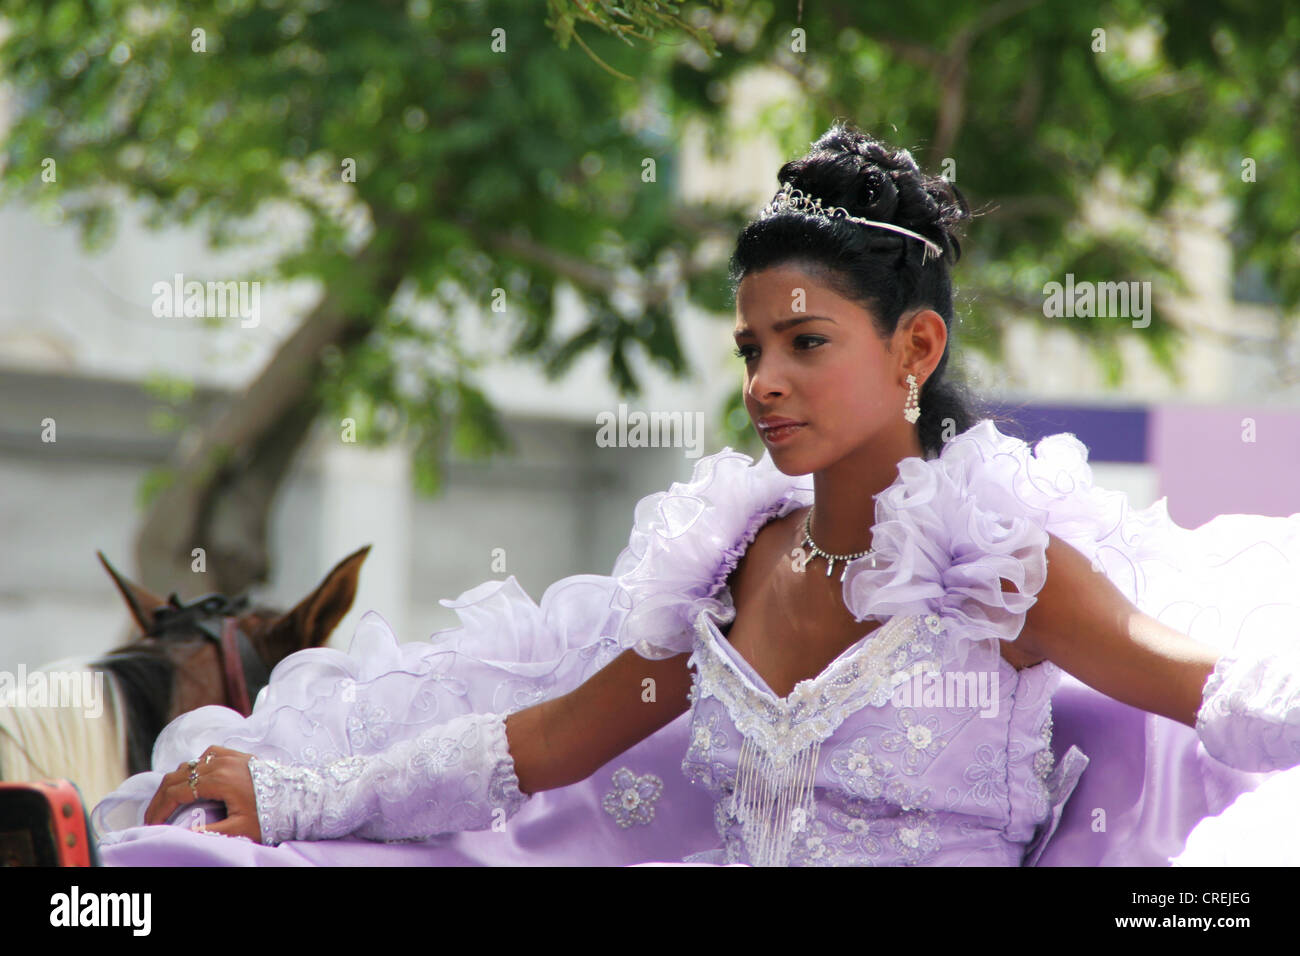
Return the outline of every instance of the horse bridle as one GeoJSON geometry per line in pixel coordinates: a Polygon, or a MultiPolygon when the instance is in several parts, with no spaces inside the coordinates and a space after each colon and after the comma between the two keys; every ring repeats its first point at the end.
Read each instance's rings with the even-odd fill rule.
{"type": "Polygon", "coordinates": [[[258,692],[269,682],[269,669],[239,624],[238,614],[248,605],[248,596],[242,596],[233,600],[220,593],[205,595],[184,605],[174,591],[168,598],[168,603],[153,610],[153,625],[145,635],[162,640],[174,640],[191,636],[196,632],[217,645],[222,660],[223,680],[227,704],[246,718],[250,713],[258,692]]]}

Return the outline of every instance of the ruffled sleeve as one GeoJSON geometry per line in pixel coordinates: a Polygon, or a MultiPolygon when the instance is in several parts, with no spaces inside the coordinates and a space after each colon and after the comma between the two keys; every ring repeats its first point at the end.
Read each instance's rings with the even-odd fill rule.
{"type": "MultiPolygon", "coordinates": [[[[987,418],[947,443],[937,459],[910,457],[900,462],[898,479],[875,499],[874,567],[870,556],[849,563],[844,582],[844,602],[859,620],[873,618],[884,621],[897,614],[936,614],[952,625],[952,632],[971,641],[1015,640],[1046,579],[1048,533],[1053,534],[1080,550],[1100,570],[1108,570],[1103,559],[1135,565],[1143,553],[1143,530],[1169,524],[1164,499],[1142,512],[1131,511],[1124,494],[1093,487],[1087,447],[1068,432],[1041,439],[1032,453],[1027,442],[1001,433],[987,418]],[[1003,590],[1003,579],[1015,586],[1015,591],[1003,590]]],[[[970,641],[961,642],[962,661],[970,641]]]]}
{"type": "Polygon", "coordinates": [[[613,604],[624,613],[617,634],[618,644],[648,659],[660,659],[691,651],[694,620],[704,608],[722,612],[730,606],[715,597],[762,526],[770,519],[812,502],[811,476],[792,477],[779,472],[766,452],[758,462],[728,447],[716,454],[699,459],[689,482],[672,484],[668,490],[644,497],[637,505],[628,547],[618,556],[613,572],[617,587],[613,604]]]}

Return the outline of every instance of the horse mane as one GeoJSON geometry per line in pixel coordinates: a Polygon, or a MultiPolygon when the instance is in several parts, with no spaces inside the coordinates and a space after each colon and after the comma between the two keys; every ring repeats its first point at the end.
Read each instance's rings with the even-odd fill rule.
{"type": "Polygon", "coordinates": [[[175,666],[160,647],[154,646],[129,645],[109,652],[90,666],[112,675],[121,700],[128,776],[152,770],[152,752],[155,741],[166,725],[171,706],[175,666]]]}
{"type": "MultiPolygon", "coordinates": [[[[75,782],[87,807],[92,807],[121,785],[124,717],[122,695],[118,693],[113,673],[105,673],[103,683],[103,712],[99,719],[87,719],[81,708],[64,706],[0,707],[0,780],[36,780],[63,777],[75,782]]],[[[93,664],[80,663],[78,670],[94,671],[93,664]]],[[[74,669],[68,661],[65,669],[74,669]]]]}

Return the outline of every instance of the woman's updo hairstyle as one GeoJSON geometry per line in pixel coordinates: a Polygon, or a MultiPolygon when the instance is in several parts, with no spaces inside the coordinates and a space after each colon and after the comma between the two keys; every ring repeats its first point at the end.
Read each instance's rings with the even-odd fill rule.
{"type": "Polygon", "coordinates": [[[877,333],[886,341],[892,336],[903,313],[918,307],[930,307],[944,319],[949,335],[943,356],[919,390],[918,437],[928,458],[940,454],[947,420],[951,420],[948,437],[960,434],[976,423],[983,413],[962,383],[945,378],[955,318],[950,268],[962,255],[956,231],[972,214],[958,187],[938,176],[925,176],[907,149],[894,149],[847,124],[837,123],[813,144],[807,155],[783,165],[777,179],[821,202],[823,208],[842,207],[851,215],[899,225],[932,239],[944,252],[924,263],[925,243],[889,230],[804,213],[787,207],[763,214],[742,229],[729,264],[733,300],[743,276],[774,266],[794,263],[814,272],[841,296],[866,306],[876,318],[877,333]]]}

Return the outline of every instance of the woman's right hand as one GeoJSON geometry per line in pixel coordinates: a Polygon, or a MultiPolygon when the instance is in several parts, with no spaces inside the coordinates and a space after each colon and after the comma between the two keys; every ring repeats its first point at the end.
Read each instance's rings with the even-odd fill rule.
{"type": "Polygon", "coordinates": [[[190,767],[188,762],[181,764],[176,770],[165,775],[145,814],[145,825],[165,824],[178,807],[200,800],[215,800],[226,804],[226,818],[205,826],[204,831],[233,836],[244,836],[261,844],[261,831],[249,762],[253,755],[218,746],[210,746],[200,755],[196,769],[198,775],[193,789],[189,784],[190,767]]]}

